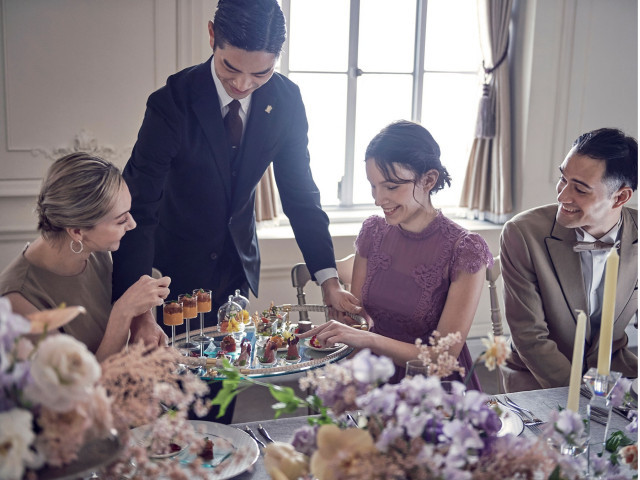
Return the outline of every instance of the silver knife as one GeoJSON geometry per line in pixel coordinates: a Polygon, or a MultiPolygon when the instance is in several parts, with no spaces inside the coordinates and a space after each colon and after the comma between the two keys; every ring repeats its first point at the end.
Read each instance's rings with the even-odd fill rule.
{"type": "Polygon", "coordinates": [[[248,425],[245,425],[244,430],[247,433],[252,437],[261,448],[265,448],[266,446],[254,433],[248,425]]]}
{"type": "Polygon", "coordinates": [[[265,438],[268,443],[273,443],[274,441],[270,436],[264,427],[260,424],[258,426],[258,430],[261,435],[265,438]]]}

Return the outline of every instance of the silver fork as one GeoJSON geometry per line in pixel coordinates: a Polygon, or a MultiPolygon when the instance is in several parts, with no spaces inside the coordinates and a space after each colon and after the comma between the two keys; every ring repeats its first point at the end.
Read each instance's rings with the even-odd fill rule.
{"type": "Polygon", "coordinates": [[[532,419],[534,418],[530,416],[523,411],[507,403],[496,397],[491,398],[514,413],[522,420],[524,425],[531,430],[534,434],[539,435],[542,433],[539,427],[540,424],[545,422],[537,422],[532,419]]]}
{"type": "Polygon", "coordinates": [[[545,423],[544,421],[536,417],[534,413],[529,410],[523,407],[522,407],[511,400],[507,395],[503,395],[504,398],[508,405],[509,405],[516,409],[525,413],[530,417],[532,422],[537,424],[539,425],[545,423]]]}

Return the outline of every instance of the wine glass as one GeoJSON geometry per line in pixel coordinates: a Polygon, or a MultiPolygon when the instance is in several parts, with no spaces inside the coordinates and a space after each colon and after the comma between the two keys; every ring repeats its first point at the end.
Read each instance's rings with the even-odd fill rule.
{"type": "Polygon", "coordinates": [[[429,366],[424,364],[421,360],[417,359],[413,359],[406,362],[406,377],[412,377],[418,375],[429,376],[429,366]]]}
{"type": "Polygon", "coordinates": [[[186,350],[190,352],[195,350],[199,350],[199,346],[192,342],[190,338],[190,319],[197,317],[197,297],[193,296],[190,294],[180,294],[178,297],[178,301],[183,303],[183,317],[185,321],[186,331],[185,340],[177,344],[176,348],[186,350]]]}
{"type": "Polygon", "coordinates": [[[192,295],[197,298],[197,310],[200,320],[200,334],[193,337],[192,342],[202,345],[208,345],[212,338],[204,334],[204,314],[212,311],[212,291],[200,288],[193,290],[192,295]]]}
{"type": "Polygon", "coordinates": [[[179,301],[173,300],[163,302],[163,323],[166,325],[171,326],[171,346],[175,348],[175,325],[182,325],[184,321],[183,312],[183,303],[179,301]]]}

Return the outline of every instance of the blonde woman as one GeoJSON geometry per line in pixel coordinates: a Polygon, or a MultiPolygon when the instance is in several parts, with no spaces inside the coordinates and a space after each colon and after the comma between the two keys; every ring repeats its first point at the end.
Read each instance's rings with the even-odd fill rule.
{"type": "Polygon", "coordinates": [[[145,274],[135,283],[112,305],[111,300],[112,251],[117,250],[125,233],[137,226],[130,213],[131,196],[119,170],[111,163],[85,153],[79,152],[62,157],[51,165],[43,182],[37,202],[38,228],[40,235],[34,242],[27,244],[24,250],[0,275],[0,295],[5,295],[10,300],[14,312],[26,315],[44,309],[54,308],[63,303],[83,306],[88,310],[61,329],[81,341],[101,360],[123,349],[131,332],[131,341],[143,340],[147,343],[166,345],[166,337],[151,315],[151,308],[161,304],[169,293],[170,278],[154,279],[145,274]]]}

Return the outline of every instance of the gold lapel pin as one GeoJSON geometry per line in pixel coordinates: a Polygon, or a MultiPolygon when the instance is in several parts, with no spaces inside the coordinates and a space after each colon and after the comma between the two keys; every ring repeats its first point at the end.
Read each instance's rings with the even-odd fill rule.
{"type": "Polygon", "coordinates": [[[268,105],[265,109],[265,111],[268,115],[271,112],[273,107],[270,105],[268,105]]]}

